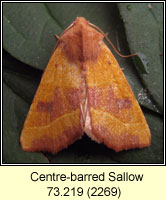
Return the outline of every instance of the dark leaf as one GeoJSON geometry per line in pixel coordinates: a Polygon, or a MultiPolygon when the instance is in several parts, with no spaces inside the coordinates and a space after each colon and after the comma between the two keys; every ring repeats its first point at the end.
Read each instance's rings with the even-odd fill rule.
{"type": "Polygon", "coordinates": [[[20,142],[20,136],[21,128],[23,125],[24,119],[28,110],[29,106],[18,96],[4,83],[3,84],[3,163],[7,164],[12,163],[48,163],[48,159],[40,153],[31,153],[25,152],[21,149],[20,142]]]}
{"type": "Polygon", "coordinates": [[[139,52],[138,51],[137,56],[133,56],[133,58],[135,65],[137,68],[140,74],[148,74],[148,64],[147,57],[143,54],[139,52]]]}
{"type": "Polygon", "coordinates": [[[140,52],[146,56],[148,61],[148,74],[139,73],[140,77],[145,89],[147,89],[153,102],[157,107],[159,112],[163,113],[163,64],[161,54],[163,51],[163,3],[152,3],[150,8],[148,3],[121,3],[117,5],[119,5],[120,13],[123,19],[126,31],[127,39],[132,53],[140,52]]]}
{"type": "MultiPolygon", "coordinates": [[[[161,74],[162,69],[161,62],[161,57],[156,57],[155,61],[156,71],[154,71],[154,65],[150,56],[156,55],[156,46],[159,45],[162,51],[162,42],[158,34],[154,34],[152,39],[155,41],[161,41],[155,46],[147,40],[151,32],[146,32],[145,37],[138,35],[143,33],[145,27],[139,28],[136,38],[129,38],[134,35],[133,24],[126,26],[126,16],[131,8],[123,11],[120,4],[120,9],[124,22],[120,18],[119,11],[116,4],[109,3],[3,3],[3,44],[5,49],[9,54],[4,55],[3,77],[6,84],[4,88],[4,103],[3,107],[4,113],[4,146],[4,162],[10,163],[15,162],[28,163],[47,162],[41,153],[26,153],[21,150],[19,142],[19,138],[27,112],[41,78],[42,71],[46,66],[56,43],[55,34],[60,35],[63,31],[68,26],[74,21],[77,16],[83,16],[91,22],[99,27],[105,32],[109,32],[108,36],[122,54],[130,54],[124,28],[124,23],[131,53],[135,53],[139,51],[146,55],[148,59],[148,66],[149,74],[142,74],[135,69],[137,69],[131,59],[125,59],[118,56],[113,52],[120,65],[124,69],[124,73],[130,84],[134,92],[136,97],[143,106],[147,108],[146,113],[147,118],[152,134],[152,147],[139,150],[133,150],[117,153],[107,148],[102,144],[98,144],[92,141],[86,136],[58,154],[54,155],[45,152],[45,154],[51,163],[163,163],[163,148],[162,117],[155,112],[161,111],[161,87],[162,89],[161,74]],[[10,155],[9,146],[12,142],[15,154],[15,160],[10,155]],[[140,44],[143,42],[143,47],[147,50],[144,52],[141,48],[136,48],[135,44],[140,44]],[[155,92],[157,86],[160,90],[155,92]],[[158,100],[156,94],[160,95],[158,100]],[[33,158],[33,155],[40,158],[33,158]],[[25,104],[24,99],[29,105],[25,104]],[[9,127],[18,127],[13,129],[9,127]],[[13,132],[13,137],[10,136],[13,132]],[[15,138],[14,134],[18,135],[15,138]],[[158,74],[156,79],[156,72],[158,74]]],[[[146,14],[146,9],[141,10],[142,15],[146,14]]],[[[137,23],[137,26],[142,23],[140,18],[137,23]]],[[[161,15],[158,8],[157,10],[158,14],[161,15]]],[[[144,19],[147,23],[150,21],[144,19]]]]}

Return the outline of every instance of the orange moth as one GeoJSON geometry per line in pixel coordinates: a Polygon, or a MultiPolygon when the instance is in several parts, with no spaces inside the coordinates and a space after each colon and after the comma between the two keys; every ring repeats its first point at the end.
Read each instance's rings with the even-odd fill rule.
{"type": "Polygon", "coordinates": [[[107,37],[98,27],[90,23],[82,17],[77,17],[75,21],[68,27],[58,39],[58,42],[44,73],[33,101],[22,131],[20,140],[23,151],[47,151],[54,154],[67,147],[81,137],[84,132],[92,139],[99,143],[103,143],[109,148],[119,151],[136,148],[141,148],[149,146],[151,141],[151,136],[149,128],[139,105],[118,63],[107,46],[105,44],[103,39],[107,37]]]}

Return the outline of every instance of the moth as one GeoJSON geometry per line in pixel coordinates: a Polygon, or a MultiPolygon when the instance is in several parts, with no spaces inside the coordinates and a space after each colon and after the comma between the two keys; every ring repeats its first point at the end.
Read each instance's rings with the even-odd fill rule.
{"type": "Polygon", "coordinates": [[[67,147],[81,137],[85,133],[93,140],[99,143],[104,143],[107,147],[117,151],[128,150],[128,149],[148,147],[151,141],[151,134],[147,123],[139,105],[120,67],[110,50],[103,41],[106,36],[98,27],[92,24],[82,17],[77,17],[75,21],[66,29],[58,39],[56,47],[45,70],[28,114],[21,134],[20,141],[23,150],[32,152],[35,151],[47,151],[54,154],[67,147]]]}

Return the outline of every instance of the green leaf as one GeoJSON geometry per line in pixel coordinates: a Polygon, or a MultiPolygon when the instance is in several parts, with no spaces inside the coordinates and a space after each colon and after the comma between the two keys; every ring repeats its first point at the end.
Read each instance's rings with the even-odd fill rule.
{"type": "Polygon", "coordinates": [[[140,74],[148,74],[148,70],[147,66],[148,64],[147,57],[143,54],[139,52],[138,52],[136,56],[133,56],[133,59],[136,67],[140,74]]]}
{"type": "Polygon", "coordinates": [[[40,82],[42,71],[31,68],[23,63],[21,63],[17,60],[8,55],[6,52],[3,52],[3,77],[5,81],[6,84],[10,86],[15,93],[22,98],[28,103],[31,104],[37,88],[40,82]]]}
{"type": "Polygon", "coordinates": [[[158,108],[159,112],[163,113],[163,63],[160,55],[163,51],[163,5],[162,3],[150,3],[152,4],[146,3],[121,3],[117,5],[119,5],[120,13],[123,19],[126,31],[127,39],[132,53],[140,52],[147,56],[148,62],[148,71],[149,71],[148,75],[140,73],[140,76],[145,88],[147,89],[151,98],[158,108]]]}
{"type": "MultiPolygon", "coordinates": [[[[45,4],[41,3],[26,3],[22,4],[18,3],[4,3],[3,9],[4,19],[4,25],[3,29],[4,35],[3,41],[4,47],[9,53],[21,61],[25,63],[35,67],[39,69],[44,69],[47,63],[55,45],[54,35],[62,33],[64,29],[72,23],[77,16],[83,16],[93,23],[98,25],[104,31],[109,33],[110,39],[116,43],[119,41],[120,47],[122,52],[126,52],[128,55],[128,51],[127,44],[125,38],[124,30],[122,22],[119,17],[118,8],[117,10],[116,4],[94,3],[77,3],[79,4],[71,3],[49,3],[45,4]],[[95,12],[98,12],[98,15],[94,15],[95,12]],[[23,39],[19,38],[22,36],[23,39]],[[67,14],[70,13],[70,16],[67,14]]],[[[142,86],[133,66],[133,64],[129,59],[125,59],[121,58],[115,54],[115,56],[124,70],[124,72],[135,94],[137,99],[140,92],[142,88],[142,86]]],[[[141,101],[142,105],[153,110],[157,110],[156,109],[151,100],[148,100],[149,103],[141,101]]]]}
{"type": "Polygon", "coordinates": [[[45,157],[40,153],[32,153],[24,152],[21,148],[19,141],[21,128],[23,124],[25,116],[28,110],[29,106],[18,96],[4,83],[3,84],[3,92],[4,90],[3,97],[3,163],[7,164],[12,163],[48,163],[48,161],[46,157],[45,157]],[[21,107],[22,109],[19,108],[21,107]]]}
{"type": "MultiPolygon", "coordinates": [[[[109,38],[118,48],[122,54],[130,54],[123,22],[120,17],[118,8],[116,4],[98,3],[12,3],[3,3],[3,44],[5,49],[9,54],[4,54],[3,78],[7,86],[4,91],[9,89],[16,97],[15,102],[20,105],[20,98],[27,106],[26,101],[30,105],[40,80],[42,71],[46,66],[48,61],[55,46],[56,40],[54,34],[60,35],[63,31],[68,26],[74,21],[77,16],[83,16],[91,22],[99,27],[105,32],[109,32],[109,38]]],[[[152,143],[151,147],[139,150],[132,150],[116,153],[106,147],[102,144],[98,144],[92,141],[86,136],[58,154],[54,155],[47,153],[45,155],[51,163],[162,163],[163,154],[162,121],[161,116],[156,113],[158,106],[155,95],[151,97],[151,89],[143,81],[144,76],[137,72],[136,67],[131,59],[125,59],[118,56],[112,51],[118,61],[135,94],[136,97],[143,106],[146,107],[146,114],[152,134],[152,143]]],[[[6,116],[3,123],[10,124],[10,117],[14,118],[16,113],[23,122],[14,125],[19,127],[14,131],[19,135],[12,143],[19,145],[16,147],[20,148],[19,141],[19,137],[28,109],[28,105],[25,112],[24,106],[18,106],[16,112],[10,112],[10,116],[6,116]],[[25,113],[21,117],[20,113],[25,113]]],[[[22,151],[23,155],[18,162],[31,162],[27,156],[35,154],[40,156],[43,154],[27,153],[22,151]]],[[[13,162],[7,155],[10,153],[4,153],[5,162],[13,162]]],[[[7,124],[4,128],[4,132],[9,136],[7,124]]],[[[6,92],[6,98],[11,99],[10,93],[6,92]]],[[[132,54],[138,52],[131,49],[132,54]]],[[[139,51],[148,57],[147,53],[139,51]]],[[[150,71],[149,66],[148,64],[148,70],[150,71]]],[[[19,156],[19,154],[14,156],[19,156]]]]}

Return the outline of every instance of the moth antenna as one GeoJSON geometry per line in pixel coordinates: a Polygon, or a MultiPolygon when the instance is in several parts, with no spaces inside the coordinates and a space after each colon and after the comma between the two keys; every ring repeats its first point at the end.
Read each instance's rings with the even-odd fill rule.
{"type": "Polygon", "coordinates": [[[57,35],[54,36],[58,39],[58,42],[57,42],[55,47],[53,51],[53,53],[58,46],[59,44],[59,40],[60,38],[63,34],[64,36],[64,32],[65,34],[69,29],[73,27],[75,23],[73,22],[72,24],[67,27],[61,35],[61,36],[59,36],[57,35]]]}
{"type": "Polygon", "coordinates": [[[108,32],[104,34],[106,35],[107,37],[109,33],[108,32]]]}
{"type": "Polygon", "coordinates": [[[72,24],[67,27],[61,35],[62,36],[63,35],[76,24],[75,23],[74,21],[72,24]]]}
{"type": "Polygon", "coordinates": [[[60,37],[57,35],[55,35],[55,36],[58,41],[60,37]]]}
{"type": "Polygon", "coordinates": [[[109,39],[108,36],[107,38],[108,33],[105,34],[100,28],[95,25],[91,23],[88,24],[93,27],[99,31],[104,37],[108,42],[116,53],[121,57],[126,58],[130,57],[137,56],[137,52],[136,54],[124,55],[123,55],[117,51],[117,50],[113,44],[109,39]]]}

